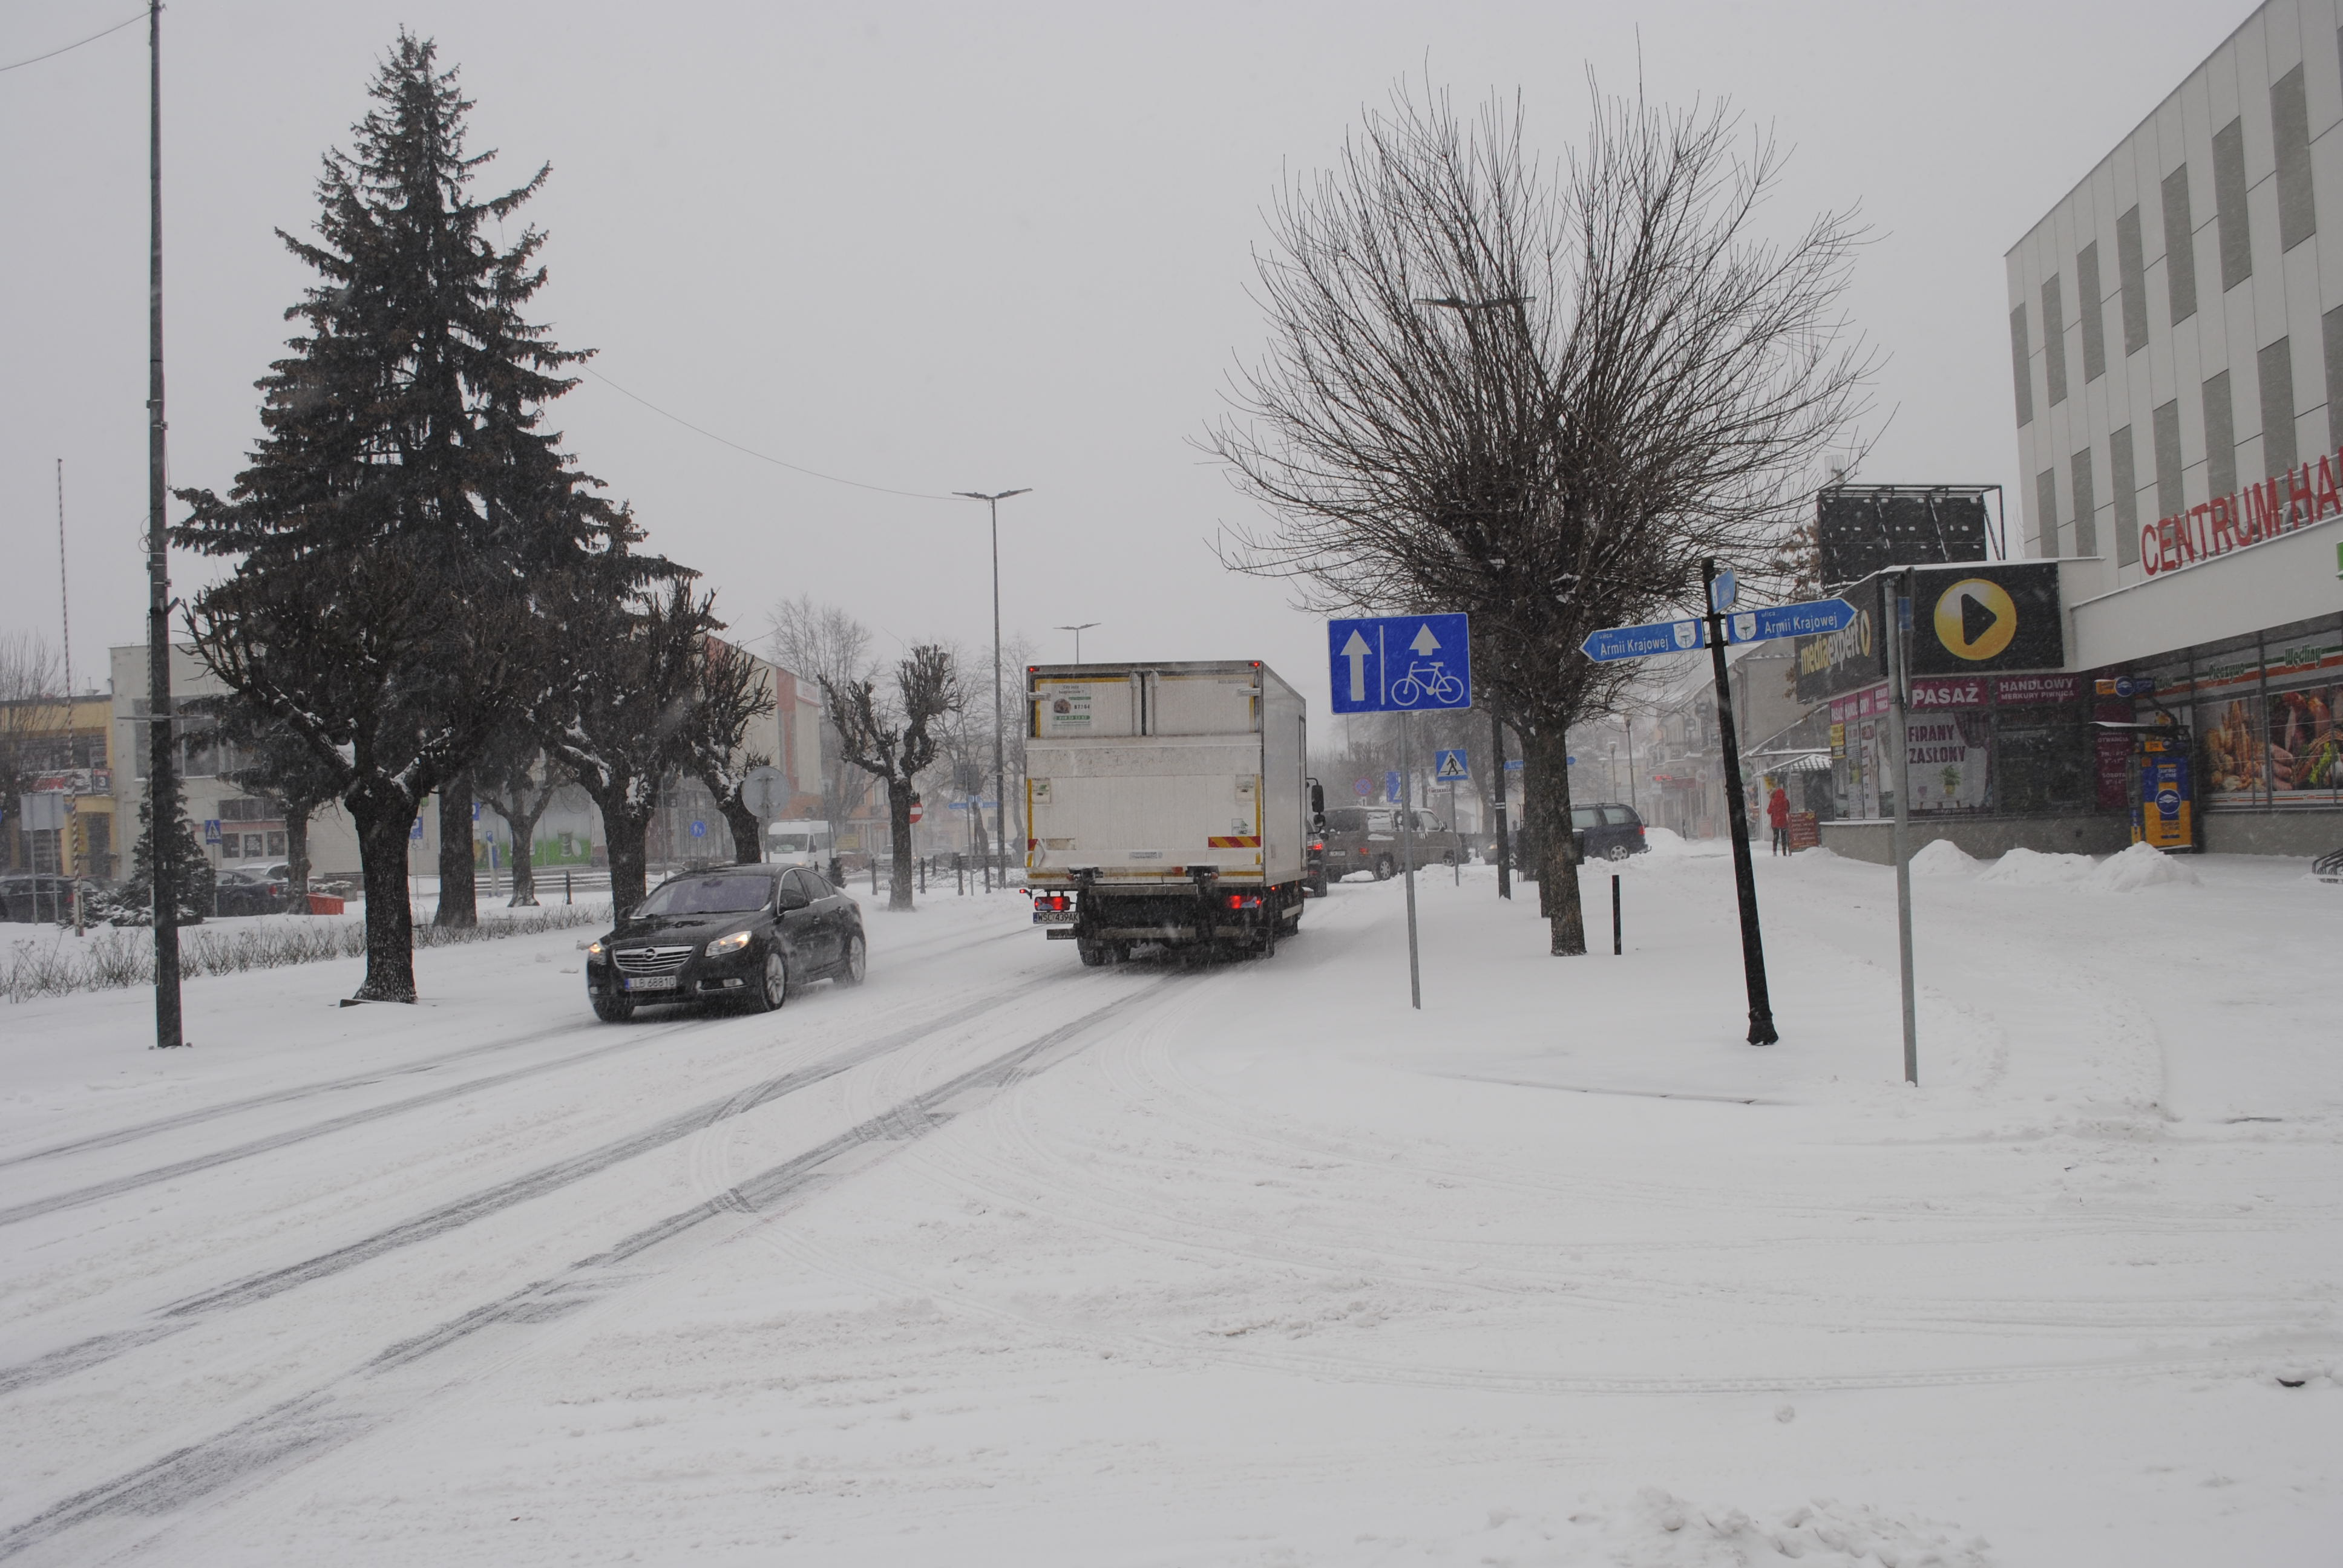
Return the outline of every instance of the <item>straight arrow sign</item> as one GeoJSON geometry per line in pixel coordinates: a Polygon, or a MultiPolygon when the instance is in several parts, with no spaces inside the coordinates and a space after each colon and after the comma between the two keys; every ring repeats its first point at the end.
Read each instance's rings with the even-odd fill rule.
{"type": "Polygon", "coordinates": [[[1373,650],[1359,630],[1353,628],[1347,642],[1340,648],[1339,657],[1349,663],[1349,701],[1353,704],[1363,704],[1367,699],[1365,666],[1373,650]]]}

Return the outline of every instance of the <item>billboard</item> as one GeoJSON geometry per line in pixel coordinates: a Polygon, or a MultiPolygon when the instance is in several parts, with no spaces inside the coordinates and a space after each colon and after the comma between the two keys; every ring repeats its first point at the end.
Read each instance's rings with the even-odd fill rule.
{"type": "Polygon", "coordinates": [[[1974,487],[1833,486],[1817,492],[1816,538],[1822,581],[1828,585],[1855,582],[1892,567],[1981,561],[1988,558],[1986,488],[1974,487]]]}
{"type": "Polygon", "coordinates": [[[1915,675],[1957,675],[2009,670],[2056,670],[2066,663],[2057,565],[2053,561],[1932,569],[1916,574],[1913,611],[1912,670],[1915,675]]]}

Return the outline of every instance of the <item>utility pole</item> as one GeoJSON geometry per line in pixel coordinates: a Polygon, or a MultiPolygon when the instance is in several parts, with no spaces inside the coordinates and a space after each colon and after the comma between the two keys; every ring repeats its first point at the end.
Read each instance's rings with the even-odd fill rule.
{"type": "Polygon", "coordinates": [[[1749,838],[1747,805],[1742,783],[1725,650],[1725,618],[1715,596],[1716,560],[1706,558],[1702,564],[1706,630],[1711,649],[1742,937],[1749,1016],[1748,1043],[1766,1046],[1779,1041],[1771,1010],[1764,961],[1749,838]]]}
{"type": "Polygon", "coordinates": [[[1503,719],[1493,712],[1493,786],[1497,849],[1498,889],[1502,899],[1512,899],[1510,846],[1507,835],[1507,783],[1503,719]]]}
{"type": "Polygon", "coordinates": [[[179,880],[176,855],[179,804],[176,761],[176,728],[172,709],[168,641],[169,584],[167,558],[160,107],[160,0],[150,0],[150,193],[149,603],[148,618],[150,765],[147,793],[155,932],[156,1049],[183,1046],[176,902],[179,880]]]}
{"type": "MultiPolygon", "coordinates": [[[[993,859],[1000,859],[1001,878],[1006,880],[1005,818],[1007,801],[1005,789],[1004,712],[1002,690],[1001,644],[997,508],[999,500],[1031,492],[1028,487],[994,493],[956,492],[960,497],[984,501],[988,505],[990,520],[992,578],[993,642],[993,682],[995,703],[995,781],[996,796],[993,852],[986,867],[986,890],[993,890],[993,859]]],[[[981,789],[978,793],[978,817],[981,818],[981,789]]]]}
{"type": "Polygon", "coordinates": [[[1895,799],[1893,844],[1897,891],[1899,964],[1905,1072],[1907,1083],[1917,1085],[1916,1020],[1908,837],[1909,822],[1909,756],[1907,735],[1909,678],[1906,639],[1909,625],[1913,575],[1909,568],[1891,580],[1892,610],[1887,631],[1891,709],[1891,740],[1895,759],[1895,799]]]}

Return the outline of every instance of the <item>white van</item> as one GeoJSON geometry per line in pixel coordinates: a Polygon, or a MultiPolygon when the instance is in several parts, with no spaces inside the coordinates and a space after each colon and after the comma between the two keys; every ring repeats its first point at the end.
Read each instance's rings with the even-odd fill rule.
{"type": "Polygon", "coordinates": [[[772,823],[767,830],[767,858],[769,863],[812,869],[826,873],[834,853],[834,840],[830,823],[817,820],[784,820],[772,823]]]}

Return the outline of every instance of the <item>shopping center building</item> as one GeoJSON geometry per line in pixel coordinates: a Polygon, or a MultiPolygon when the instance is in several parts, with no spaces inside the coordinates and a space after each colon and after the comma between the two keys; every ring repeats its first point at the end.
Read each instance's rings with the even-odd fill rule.
{"type": "MultiPolygon", "coordinates": [[[[2247,18],[2006,254],[2021,492],[2013,508],[2011,554],[2054,559],[2065,634],[2061,714],[2087,748],[2071,801],[2082,819],[2104,819],[2117,809],[2087,756],[2110,754],[2124,724],[2167,724],[2186,732],[2197,846],[2209,850],[2308,854],[2343,844],[2343,18],[2336,0],[2271,0],[2247,18]]],[[[2049,705],[2033,690],[2029,724],[2049,705]]]]}

